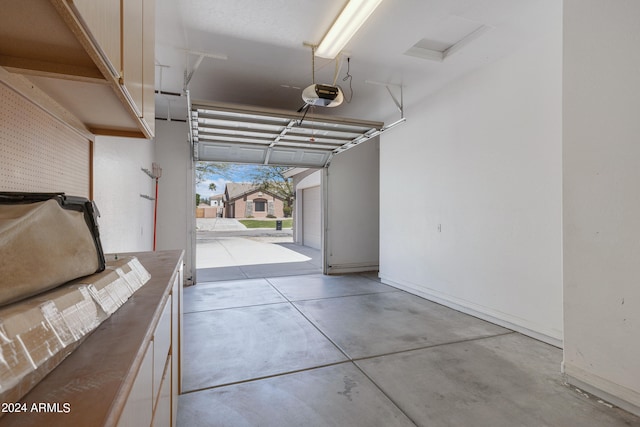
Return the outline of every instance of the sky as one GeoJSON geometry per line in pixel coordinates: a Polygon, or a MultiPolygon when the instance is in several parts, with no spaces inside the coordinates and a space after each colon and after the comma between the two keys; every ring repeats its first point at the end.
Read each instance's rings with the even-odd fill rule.
{"type": "Polygon", "coordinates": [[[250,176],[251,176],[253,170],[260,167],[260,165],[236,165],[233,170],[229,178],[225,178],[219,175],[211,175],[207,177],[207,179],[196,186],[196,193],[200,194],[201,198],[209,198],[214,195],[224,193],[225,185],[228,182],[251,182],[250,176]],[[215,183],[216,187],[215,191],[208,190],[210,183],[215,183]]]}

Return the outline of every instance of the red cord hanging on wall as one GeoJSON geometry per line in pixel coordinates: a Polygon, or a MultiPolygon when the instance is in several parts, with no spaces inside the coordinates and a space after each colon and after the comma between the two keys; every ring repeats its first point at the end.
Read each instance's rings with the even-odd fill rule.
{"type": "Polygon", "coordinates": [[[162,169],[155,161],[152,165],[152,174],[155,179],[155,197],[154,216],[154,220],[153,243],[153,251],[156,251],[157,233],[157,221],[158,199],[158,185],[159,179],[162,174],[162,169]]]}

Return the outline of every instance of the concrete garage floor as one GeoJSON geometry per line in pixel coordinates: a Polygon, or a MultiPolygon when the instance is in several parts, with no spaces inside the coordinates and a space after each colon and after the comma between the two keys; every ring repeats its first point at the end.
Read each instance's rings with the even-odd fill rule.
{"type": "Polygon", "coordinates": [[[202,284],[185,289],[184,348],[184,394],[179,397],[178,426],[342,426],[346,427],[441,426],[559,426],[640,426],[640,418],[602,403],[563,384],[559,370],[562,357],[561,350],[514,332],[381,284],[371,275],[327,276],[307,275],[240,280],[202,284]]]}
{"type": "Polygon", "coordinates": [[[271,239],[257,241],[242,237],[221,237],[197,244],[197,283],[291,275],[302,275],[322,272],[321,254],[319,250],[291,243],[276,243],[271,239]]]}

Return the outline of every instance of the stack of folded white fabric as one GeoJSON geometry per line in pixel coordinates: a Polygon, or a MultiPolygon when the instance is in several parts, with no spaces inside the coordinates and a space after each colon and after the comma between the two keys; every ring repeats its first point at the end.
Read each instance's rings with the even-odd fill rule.
{"type": "Polygon", "coordinates": [[[151,276],[136,257],[125,257],[109,263],[103,272],[71,281],[54,289],[0,308],[0,401],[9,402],[16,402],[23,396],[78,346],[84,337],[95,329],[129,299],[134,292],[147,283],[151,276]]]}

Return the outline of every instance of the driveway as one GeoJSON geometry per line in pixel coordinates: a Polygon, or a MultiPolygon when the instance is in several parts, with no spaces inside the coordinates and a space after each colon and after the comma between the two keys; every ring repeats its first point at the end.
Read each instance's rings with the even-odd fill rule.
{"type": "Polygon", "coordinates": [[[263,240],[244,237],[217,237],[210,239],[198,241],[196,249],[196,269],[249,265],[283,263],[311,261],[311,258],[273,242],[273,238],[263,240]]]}
{"type": "Polygon", "coordinates": [[[196,218],[196,229],[199,231],[229,231],[246,230],[246,227],[237,220],[230,218],[196,218]]]}
{"type": "Polygon", "coordinates": [[[201,269],[266,264],[309,262],[311,258],[280,244],[293,244],[292,229],[277,230],[273,229],[248,229],[236,219],[222,218],[198,218],[196,223],[197,229],[196,268],[201,269]]]}

